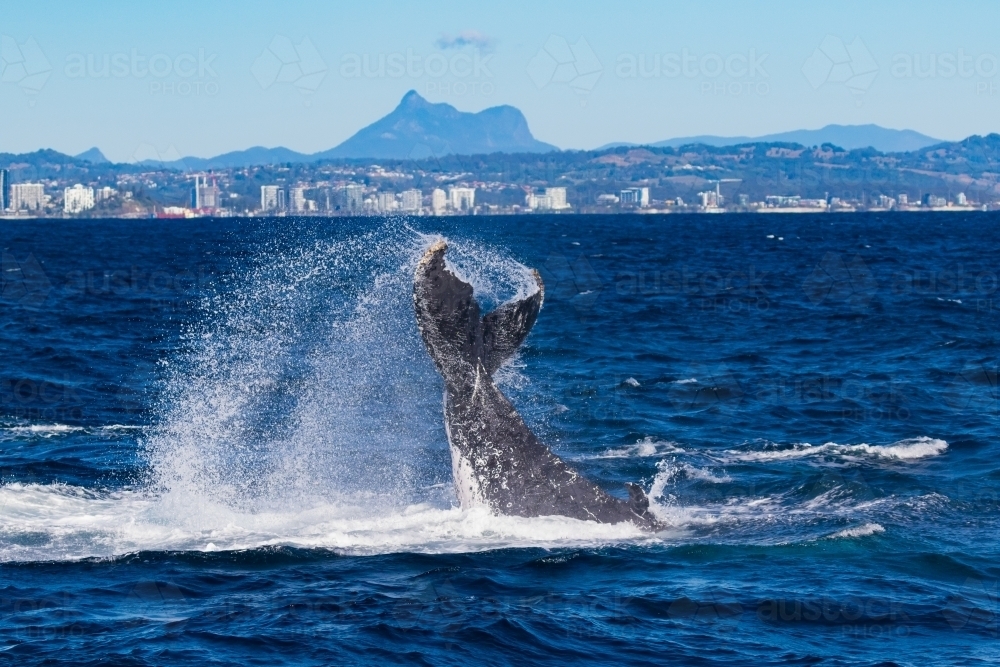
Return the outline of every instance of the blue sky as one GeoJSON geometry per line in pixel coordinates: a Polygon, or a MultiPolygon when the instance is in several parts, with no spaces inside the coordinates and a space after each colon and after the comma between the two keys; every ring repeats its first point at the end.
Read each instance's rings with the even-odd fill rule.
{"type": "Polygon", "coordinates": [[[392,109],[408,89],[469,112],[505,103],[522,109],[536,137],[564,148],[591,148],[613,141],[647,142],[697,134],[754,135],[840,123],[869,123],[916,130],[945,140],[1000,130],[1000,2],[628,2],[471,3],[467,2],[349,3],[291,1],[53,2],[7,3],[0,20],[2,81],[0,85],[0,152],[23,152],[48,147],[74,154],[96,145],[116,161],[185,155],[208,156],[257,145],[284,146],[307,153],[330,148],[392,109]]]}

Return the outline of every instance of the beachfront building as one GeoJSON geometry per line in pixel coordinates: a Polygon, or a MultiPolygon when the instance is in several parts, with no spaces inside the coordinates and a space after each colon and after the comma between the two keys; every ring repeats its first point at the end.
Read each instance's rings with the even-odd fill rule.
{"type": "Polygon", "coordinates": [[[280,210],[280,204],[284,202],[278,200],[284,198],[278,196],[284,194],[278,185],[272,185],[261,186],[261,210],[265,212],[280,210]]]}
{"type": "Polygon", "coordinates": [[[457,212],[471,211],[474,207],[475,192],[475,188],[461,187],[453,187],[449,189],[449,202],[452,209],[457,212]]]}
{"type": "Polygon", "coordinates": [[[19,183],[10,186],[10,209],[16,211],[24,210],[29,211],[37,211],[42,209],[45,204],[45,197],[43,184],[38,183],[19,183]]]}
{"type": "Polygon", "coordinates": [[[419,211],[422,203],[422,194],[420,190],[416,189],[410,189],[401,193],[401,210],[409,212],[419,211]]]}
{"type": "Polygon", "coordinates": [[[537,194],[533,192],[529,192],[526,196],[526,204],[528,208],[532,210],[555,211],[567,210],[572,207],[567,203],[566,191],[566,187],[551,187],[545,189],[544,194],[537,194]]]}
{"type": "Polygon", "coordinates": [[[650,200],[648,187],[641,187],[639,188],[628,188],[620,191],[620,200],[621,204],[626,205],[638,206],[644,208],[649,206],[650,200]]]}
{"type": "Polygon", "coordinates": [[[444,190],[438,188],[433,190],[431,197],[431,207],[434,215],[441,215],[445,212],[447,205],[447,196],[444,190]]]}
{"type": "Polygon", "coordinates": [[[64,190],[64,212],[72,214],[77,214],[94,207],[95,203],[94,192],[93,188],[85,187],[81,184],[77,184],[64,190]]]}

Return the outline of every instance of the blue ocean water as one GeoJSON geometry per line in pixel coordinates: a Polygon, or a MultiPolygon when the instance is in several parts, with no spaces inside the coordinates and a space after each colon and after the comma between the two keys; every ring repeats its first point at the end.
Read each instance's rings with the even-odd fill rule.
{"type": "Polygon", "coordinates": [[[1000,569],[999,218],[991,214],[552,216],[384,219],[150,220],[3,221],[0,352],[0,659],[19,664],[473,664],[569,663],[974,665],[1000,662],[1000,569]],[[436,234],[448,238],[450,258],[489,308],[516,294],[526,266],[539,268],[546,283],[546,303],[521,355],[500,373],[499,382],[532,427],[554,450],[611,492],[626,497],[624,482],[641,481],[666,529],[657,534],[555,518],[503,518],[457,509],[441,412],[442,385],[419,340],[411,310],[411,276],[416,256],[436,234]]]}

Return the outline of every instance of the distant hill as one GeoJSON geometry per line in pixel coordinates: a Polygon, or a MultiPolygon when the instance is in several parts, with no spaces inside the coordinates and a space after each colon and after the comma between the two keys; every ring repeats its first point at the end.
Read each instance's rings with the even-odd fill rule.
{"type": "MultiPolygon", "coordinates": [[[[498,153],[541,153],[560,150],[555,146],[536,140],[530,132],[525,117],[517,108],[506,105],[489,108],[477,113],[463,112],[446,103],[431,103],[411,89],[402,99],[399,105],[388,115],[361,130],[340,145],[328,150],[311,154],[300,153],[283,147],[270,148],[258,147],[232,152],[209,158],[186,157],[170,162],[146,161],[139,163],[145,166],[173,168],[183,170],[200,170],[243,167],[266,164],[301,163],[340,158],[413,159],[454,154],[467,155],[498,153]]],[[[83,155],[94,153],[95,148],[83,155]]]]}
{"type": "MultiPolygon", "coordinates": [[[[648,144],[655,147],[675,147],[684,145],[697,144],[719,147],[753,143],[794,143],[806,146],[817,146],[828,143],[849,150],[861,149],[870,147],[885,153],[913,151],[944,142],[912,130],[895,130],[872,124],[862,125],[835,125],[831,124],[817,130],[798,130],[755,137],[742,136],[728,137],[705,135],[675,138],[648,144]]],[[[617,143],[604,146],[597,150],[622,146],[635,146],[639,144],[617,143]]]]}
{"type": "Polygon", "coordinates": [[[106,164],[110,162],[97,147],[94,147],[74,157],[78,160],[88,161],[93,164],[106,164]]]}
{"type": "Polygon", "coordinates": [[[344,158],[420,158],[453,154],[468,155],[498,153],[543,153],[558,150],[555,146],[539,141],[534,138],[522,113],[514,107],[506,105],[489,108],[477,113],[462,112],[445,103],[432,104],[411,89],[402,99],[399,105],[388,115],[361,130],[337,147],[312,156],[319,159],[344,158]]]}
{"type": "Polygon", "coordinates": [[[179,160],[165,162],[146,160],[138,164],[150,167],[200,171],[213,169],[240,168],[258,165],[311,162],[321,159],[309,154],[301,153],[282,147],[269,148],[258,146],[243,150],[230,152],[209,158],[185,157],[179,160]]]}

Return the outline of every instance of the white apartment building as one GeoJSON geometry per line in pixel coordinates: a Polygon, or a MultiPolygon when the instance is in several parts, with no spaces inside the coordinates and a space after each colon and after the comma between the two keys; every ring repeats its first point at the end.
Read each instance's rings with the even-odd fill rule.
{"type": "Polygon", "coordinates": [[[529,193],[526,197],[526,204],[530,210],[565,210],[571,208],[567,202],[566,191],[566,187],[552,187],[546,188],[544,194],[529,193]]]}
{"type": "Polygon", "coordinates": [[[279,207],[279,186],[269,185],[261,186],[261,211],[268,211],[277,210],[279,207]]]}
{"type": "Polygon", "coordinates": [[[100,202],[108,200],[114,197],[118,193],[115,189],[108,186],[103,187],[95,190],[95,202],[100,202]]]}
{"type": "Polygon", "coordinates": [[[64,190],[64,210],[66,213],[77,214],[94,207],[95,203],[94,192],[93,188],[85,187],[81,184],[77,184],[64,190]]]}
{"type": "Polygon", "coordinates": [[[45,197],[43,184],[37,183],[23,183],[10,185],[10,208],[15,211],[21,210],[36,211],[42,209],[45,204],[45,197]]]}
{"type": "Polygon", "coordinates": [[[620,192],[620,200],[622,204],[628,204],[637,205],[641,207],[648,207],[650,200],[648,187],[642,187],[640,188],[628,188],[620,192]]]}
{"type": "Polygon", "coordinates": [[[293,212],[302,212],[306,211],[306,207],[305,188],[301,187],[295,187],[290,190],[290,210],[293,212]]]}
{"type": "Polygon", "coordinates": [[[459,187],[453,187],[449,189],[449,202],[452,209],[459,212],[464,211],[469,211],[474,208],[475,188],[459,187]]]}
{"type": "Polygon", "coordinates": [[[422,203],[422,194],[420,190],[416,189],[410,189],[401,193],[401,210],[411,212],[420,210],[422,203]]]}
{"type": "Polygon", "coordinates": [[[444,190],[438,188],[432,191],[431,200],[431,207],[434,215],[441,215],[444,213],[447,206],[447,196],[444,190]]]}
{"type": "Polygon", "coordinates": [[[379,192],[376,196],[376,211],[383,213],[388,213],[397,210],[398,204],[395,193],[383,192],[379,192]]]}
{"type": "Polygon", "coordinates": [[[348,210],[355,211],[359,211],[363,208],[364,196],[364,186],[356,184],[350,184],[345,186],[344,191],[345,205],[348,210]]]}

